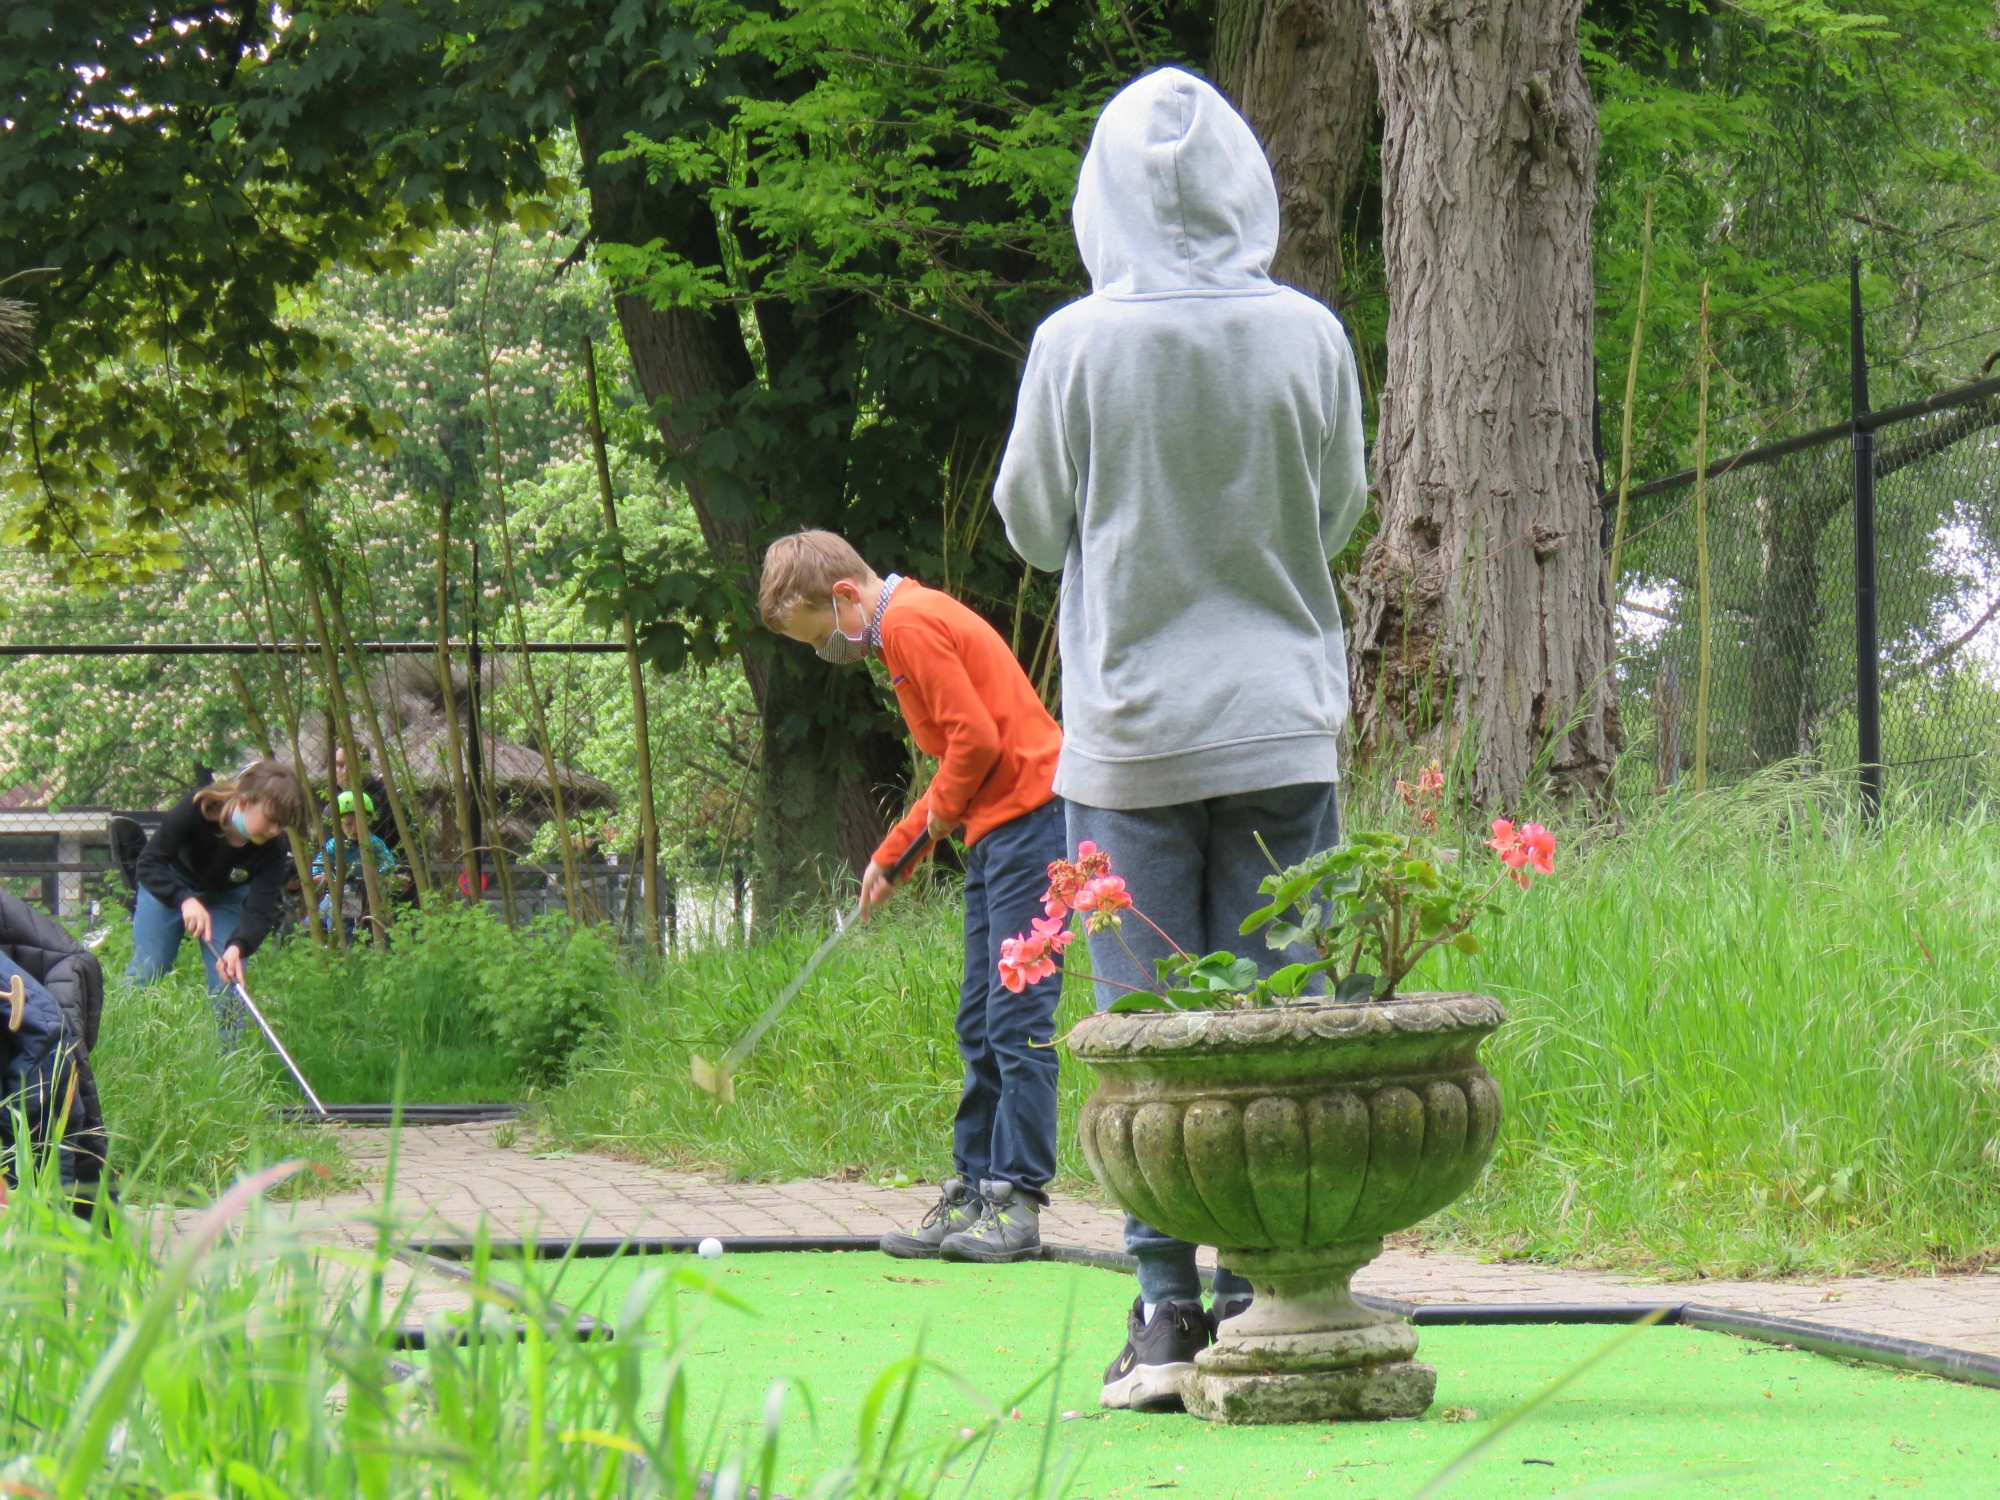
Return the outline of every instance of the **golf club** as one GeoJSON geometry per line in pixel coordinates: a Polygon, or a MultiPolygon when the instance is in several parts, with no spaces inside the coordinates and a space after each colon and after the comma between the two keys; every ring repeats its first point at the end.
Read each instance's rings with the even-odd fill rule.
{"type": "MultiPolygon", "coordinates": [[[[691,1056],[691,1076],[696,1086],[728,1103],[734,1102],[734,1074],[764,1034],[786,1009],[819,966],[853,926],[858,925],[865,913],[859,900],[851,914],[837,915],[835,927],[774,1002],[724,1055],[719,1066],[709,1062],[698,1053],[691,1056]]],[[[932,841],[927,829],[914,840],[886,873],[891,887],[902,878],[932,841]]]]}
{"type": "MultiPolygon", "coordinates": [[[[254,1002],[243,983],[239,980],[233,982],[233,990],[236,997],[246,1009],[286,1067],[317,1115],[327,1118],[328,1110],[316,1094],[260,1009],[254,1002]]],[[[203,940],[203,945],[213,962],[220,964],[220,955],[209,941],[203,940]]]]}

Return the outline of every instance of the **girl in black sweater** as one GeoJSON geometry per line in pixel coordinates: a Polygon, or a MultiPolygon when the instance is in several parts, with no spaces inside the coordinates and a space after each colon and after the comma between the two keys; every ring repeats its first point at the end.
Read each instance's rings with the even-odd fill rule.
{"type": "MultiPolygon", "coordinates": [[[[211,993],[219,996],[244,978],[244,964],[276,922],[289,854],[283,831],[298,824],[303,812],[305,792],[290,765],[268,760],[254,763],[236,777],[196,789],[171,808],[137,860],[138,891],[133,912],[133,956],[127,976],[143,984],[172,971],[184,933],[200,940],[211,993]]],[[[226,1035],[241,1029],[238,1007],[218,1004],[218,1015],[226,1035]]]]}

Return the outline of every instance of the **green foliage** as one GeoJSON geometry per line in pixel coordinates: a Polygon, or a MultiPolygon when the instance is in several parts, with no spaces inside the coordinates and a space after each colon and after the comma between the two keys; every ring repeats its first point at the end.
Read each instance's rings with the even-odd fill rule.
{"type": "Polygon", "coordinates": [[[1892,807],[1878,828],[1834,785],[1772,775],[1706,798],[1679,797],[1636,815],[1621,836],[1588,841],[1566,861],[1563,875],[1510,917],[1510,941],[1471,961],[1445,953],[1425,976],[1440,987],[1475,987],[1504,999],[1514,1019],[1484,1049],[1507,1094],[1508,1116],[1493,1169],[1441,1226],[1449,1239],[1536,1257],[1666,1269],[1677,1275],[1773,1274],[1972,1263],[2000,1256],[2000,1217],[1990,1185],[2000,1153],[2000,1015],[1988,977],[1996,956],[2000,830],[1983,810],[1947,819],[1912,803],[1892,807]]]}
{"type": "Polygon", "coordinates": [[[1989,209],[2000,175],[2000,56],[1991,44],[1992,9],[1978,0],[1904,0],[1850,10],[1809,0],[1713,7],[1643,2],[1592,6],[1584,18],[1585,53],[1600,116],[1599,198],[1593,226],[1599,292],[1596,336],[1609,473],[1616,480],[1624,378],[1637,306],[1647,199],[1654,200],[1652,265],[1632,464],[1636,479],[1679,470],[1693,461],[1695,333],[1703,283],[1709,281],[1717,363],[1711,430],[1714,456],[1845,416],[1849,255],[1864,260],[1875,405],[1883,406],[1972,378],[1989,347],[1959,337],[1996,323],[1992,265],[2000,248],[2000,222],[1989,209]]]}
{"type": "Polygon", "coordinates": [[[317,1090],[336,1102],[387,1102],[399,1085],[410,1102],[519,1098],[524,1085],[556,1079],[577,1049],[601,1026],[625,977],[608,932],[551,914],[512,930],[486,910],[457,903],[440,903],[398,920],[388,949],[357,946],[342,954],[294,937],[258,959],[257,983],[272,1018],[317,1090]]]}

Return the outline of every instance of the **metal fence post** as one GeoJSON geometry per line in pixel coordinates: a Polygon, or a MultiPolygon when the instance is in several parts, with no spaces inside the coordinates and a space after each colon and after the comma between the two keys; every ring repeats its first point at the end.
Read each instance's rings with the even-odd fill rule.
{"type": "Polygon", "coordinates": [[[1870,411],[1861,286],[1861,259],[1856,255],[1850,262],[1850,327],[1854,472],[1856,656],[1856,697],[1860,786],[1869,815],[1879,812],[1883,785],[1875,484],[1875,435],[1872,425],[1863,425],[1870,411]]]}

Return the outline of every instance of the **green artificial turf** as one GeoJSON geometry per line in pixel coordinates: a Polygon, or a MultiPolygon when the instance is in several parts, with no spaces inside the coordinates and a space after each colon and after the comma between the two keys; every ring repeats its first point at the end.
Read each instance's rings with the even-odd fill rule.
{"type": "MultiPolygon", "coordinates": [[[[702,1263],[687,1255],[575,1263],[560,1272],[559,1295],[581,1310],[614,1315],[640,1271],[660,1265],[703,1278],[753,1311],[709,1300],[691,1284],[675,1296],[690,1358],[691,1417],[749,1441],[761,1426],[770,1382],[793,1377],[810,1393],[817,1429],[797,1391],[788,1400],[779,1470],[792,1494],[854,1453],[859,1414],[874,1378],[917,1348],[1006,1411],[1019,1402],[975,1474],[974,1454],[957,1459],[939,1493],[997,1496],[1029,1493],[1053,1414],[1052,1462],[1075,1497],[1145,1496],[1169,1489],[1204,1498],[1320,1494],[1381,1500],[1410,1496],[1497,1421],[1625,1331],[1601,1327],[1426,1328],[1420,1354],[1439,1369],[1438,1402],[1420,1422],[1228,1429],[1186,1418],[1097,1411],[1098,1372],[1117,1350],[1135,1283],[1119,1273],[1050,1263],[986,1268],[848,1254],[760,1253],[702,1263]],[[1060,1362],[1056,1391],[1021,1392],[1060,1362]]],[[[1644,1329],[1511,1432],[1446,1491],[1454,1497],[1625,1493],[1739,1497],[1991,1495],[2000,1458],[2000,1393],[1684,1328],[1644,1329]]],[[[932,1455],[989,1414],[978,1398],[942,1372],[919,1377],[905,1442],[932,1455]]]]}

